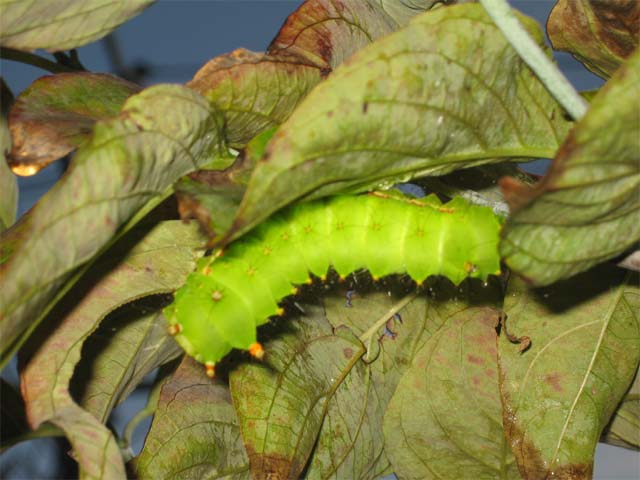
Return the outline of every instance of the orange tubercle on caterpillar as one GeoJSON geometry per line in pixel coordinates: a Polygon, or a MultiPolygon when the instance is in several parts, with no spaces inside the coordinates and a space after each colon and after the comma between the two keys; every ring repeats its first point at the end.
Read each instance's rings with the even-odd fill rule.
{"type": "Polygon", "coordinates": [[[176,324],[172,324],[168,327],[168,331],[169,335],[174,336],[182,332],[182,325],[178,323],[174,323],[176,324]]]}
{"type": "Polygon", "coordinates": [[[470,274],[475,273],[478,269],[478,267],[474,264],[468,261],[466,261],[464,265],[464,269],[466,273],[470,274]]]}
{"type": "Polygon", "coordinates": [[[206,375],[210,378],[214,378],[215,376],[215,363],[211,362],[205,362],[205,369],[206,375]]]}
{"type": "Polygon", "coordinates": [[[264,349],[260,343],[256,342],[251,345],[248,350],[249,350],[250,355],[259,360],[263,359],[265,353],[264,349]]]}

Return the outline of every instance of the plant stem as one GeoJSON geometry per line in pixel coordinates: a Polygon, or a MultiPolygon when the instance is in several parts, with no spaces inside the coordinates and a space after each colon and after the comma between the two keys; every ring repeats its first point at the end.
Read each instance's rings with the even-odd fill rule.
{"type": "Polygon", "coordinates": [[[507,0],[479,0],[493,21],[522,59],[532,70],[562,107],[577,121],[586,113],[588,105],[562,73],[532,38],[521,24],[509,6],[507,0]]]}
{"type": "Polygon", "coordinates": [[[375,334],[387,321],[390,318],[401,310],[418,296],[417,292],[407,295],[394,305],[377,320],[366,332],[362,334],[359,338],[362,343],[367,344],[367,340],[375,334]]]}
{"type": "Polygon", "coordinates": [[[0,47],[0,58],[27,64],[46,70],[52,73],[77,72],[78,69],[65,65],[60,64],[35,54],[4,47],[0,47]]]}

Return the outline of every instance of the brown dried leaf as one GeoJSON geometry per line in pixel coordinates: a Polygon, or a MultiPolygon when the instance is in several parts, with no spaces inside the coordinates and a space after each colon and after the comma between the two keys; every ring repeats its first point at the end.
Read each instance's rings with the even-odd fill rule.
{"type": "Polygon", "coordinates": [[[226,120],[225,137],[231,147],[240,148],[262,131],[277,126],[287,119],[300,100],[323,78],[353,53],[377,39],[394,31],[408,22],[410,18],[434,5],[438,0],[424,0],[422,5],[409,7],[404,5],[390,9],[400,20],[396,20],[386,10],[390,8],[372,0],[307,0],[289,16],[268,49],[267,54],[252,52],[241,48],[229,53],[216,57],[203,66],[187,85],[203,95],[219,110],[223,112],[226,120]]]}
{"type": "Polygon", "coordinates": [[[111,75],[82,72],[45,76],[38,79],[18,97],[10,112],[9,126],[13,142],[13,146],[9,155],[9,163],[15,174],[22,175],[33,175],[49,164],[74,150],[90,136],[96,121],[117,115],[125,101],[130,95],[139,91],[141,87],[111,75]]]}
{"type": "Polygon", "coordinates": [[[199,70],[187,86],[200,93],[225,116],[225,137],[230,146],[237,148],[243,147],[249,140],[262,131],[280,124],[287,118],[296,105],[321,78],[320,70],[316,66],[305,65],[299,58],[286,54],[275,56],[253,52],[240,48],[230,53],[213,58],[199,70]]]}
{"type": "Polygon", "coordinates": [[[607,79],[638,46],[640,39],[640,2],[636,0],[611,0],[604,2],[600,0],[559,0],[551,12],[547,25],[548,34],[554,48],[570,52],[590,70],[607,79]]]}

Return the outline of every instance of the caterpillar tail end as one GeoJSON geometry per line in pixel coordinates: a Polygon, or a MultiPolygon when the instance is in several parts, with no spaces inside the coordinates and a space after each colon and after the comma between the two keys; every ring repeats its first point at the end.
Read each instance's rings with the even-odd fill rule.
{"type": "Polygon", "coordinates": [[[212,362],[207,362],[203,365],[205,365],[205,369],[206,375],[210,378],[214,378],[215,376],[215,364],[212,362]]]}
{"type": "Polygon", "coordinates": [[[250,355],[259,360],[263,360],[265,352],[264,349],[260,343],[256,342],[252,344],[251,344],[249,348],[249,351],[250,355]]]}

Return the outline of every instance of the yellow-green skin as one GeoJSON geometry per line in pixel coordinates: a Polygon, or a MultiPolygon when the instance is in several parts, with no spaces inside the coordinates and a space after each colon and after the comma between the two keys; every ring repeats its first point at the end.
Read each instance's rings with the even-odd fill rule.
{"type": "Polygon", "coordinates": [[[434,195],[421,199],[408,199],[395,196],[363,195],[359,196],[337,196],[294,206],[279,212],[246,236],[230,245],[221,256],[210,256],[202,258],[184,286],[175,293],[175,302],[164,310],[176,339],[189,355],[211,367],[234,348],[247,349],[256,342],[256,328],[280,312],[279,301],[295,292],[295,286],[307,282],[310,273],[323,278],[331,265],[340,276],[345,276],[357,270],[366,269],[376,278],[404,272],[419,284],[431,275],[444,275],[457,285],[468,276],[483,279],[500,273],[498,250],[500,221],[488,207],[473,206],[459,197],[443,205],[434,195]]]}

